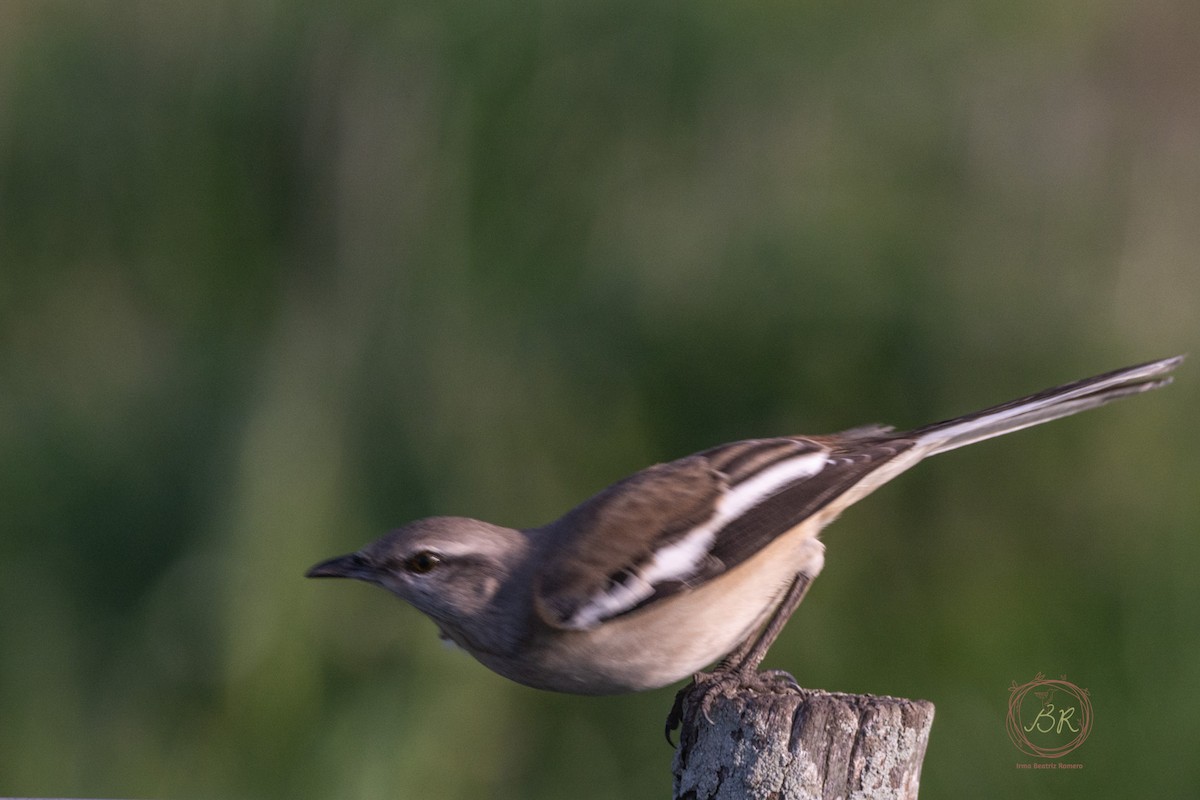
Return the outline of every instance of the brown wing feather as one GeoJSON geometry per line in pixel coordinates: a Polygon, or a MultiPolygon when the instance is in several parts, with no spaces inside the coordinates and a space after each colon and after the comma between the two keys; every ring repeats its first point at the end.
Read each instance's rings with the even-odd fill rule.
{"type": "Polygon", "coordinates": [[[565,627],[577,611],[651,559],[660,548],[675,541],[712,517],[719,501],[730,490],[784,460],[824,451],[829,459],[819,471],[780,488],[719,529],[708,554],[685,579],[658,582],[650,595],[610,616],[620,616],[675,593],[695,587],[740,564],[840,496],[892,458],[911,447],[912,441],[888,435],[887,429],[871,428],[825,437],[794,437],[743,441],[723,445],[680,460],[651,467],[603,491],[546,528],[551,553],[534,592],[540,613],[548,623],[565,627]]]}
{"type": "Polygon", "coordinates": [[[710,553],[727,570],[749,558],[772,541],[823,509],[887,462],[913,446],[912,441],[900,438],[887,438],[839,441],[837,437],[813,437],[817,441],[823,440],[832,447],[828,462],[820,472],[789,485],[745,512],[722,529],[710,553]]]}
{"type": "Polygon", "coordinates": [[[669,543],[710,517],[716,501],[724,490],[723,478],[699,455],[647,468],[599,493],[550,525],[546,531],[553,554],[542,572],[535,592],[542,615],[552,624],[562,624],[624,571],[649,559],[657,548],[669,543]]]}

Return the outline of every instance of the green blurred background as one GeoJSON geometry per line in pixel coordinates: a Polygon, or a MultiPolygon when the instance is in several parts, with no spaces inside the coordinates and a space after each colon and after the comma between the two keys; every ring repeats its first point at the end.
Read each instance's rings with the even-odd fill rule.
{"type": "MultiPolygon", "coordinates": [[[[671,754],[660,732],[674,689],[606,700],[545,694],[510,684],[439,644],[430,623],[373,587],[304,581],[304,568],[415,517],[453,512],[518,526],[538,525],[633,469],[735,438],[840,429],[875,420],[913,426],[1120,365],[1197,349],[1200,293],[1200,5],[1191,0],[858,3],[304,2],[6,1],[0,19],[0,794],[162,798],[666,798],[671,754]]],[[[938,705],[921,797],[1180,797],[1196,791],[1200,669],[1198,365],[1187,363],[1171,389],[933,460],[851,511],[827,533],[828,567],[767,661],[815,688],[927,698],[938,705]],[[1089,688],[1097,718],[1076,773],[1021,772],[1003,725],[1009,687],[1042,672],[1089,688]]]]}

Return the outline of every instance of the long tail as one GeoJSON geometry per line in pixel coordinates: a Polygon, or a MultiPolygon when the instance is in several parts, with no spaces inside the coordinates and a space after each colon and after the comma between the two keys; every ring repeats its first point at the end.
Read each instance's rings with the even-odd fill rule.
{"type": "Polygon", "coordinates": [[[1155,389],[1171,383],[1172,379],[1168,374],[1182,363],[1185,357],[1181,355],[1117,370],[1050,389],[973,413],[925,426],[906,433],[904,438],[913,438],[932,448],[927,454],[939,453],[1093,408],[1123,397],[1155,389]]]}

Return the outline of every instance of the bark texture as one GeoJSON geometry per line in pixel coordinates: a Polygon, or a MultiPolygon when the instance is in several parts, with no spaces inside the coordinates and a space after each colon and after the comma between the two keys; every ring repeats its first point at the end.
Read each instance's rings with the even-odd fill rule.
{"type": "Polygon", "coordinates": [[[675,800],[835,800],[915,800],[934,711],[929,701],[813,691],[766,693],[744,690],[732,696],[714,695],[708,718],[691,704],[685,705],[679,743],[673,764],[675,800]]]}

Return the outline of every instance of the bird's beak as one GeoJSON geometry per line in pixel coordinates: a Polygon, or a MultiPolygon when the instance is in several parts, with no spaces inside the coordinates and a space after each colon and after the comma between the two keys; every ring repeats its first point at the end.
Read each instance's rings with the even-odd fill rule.
{"type": "Polygon", "coordinates": [[[375,571],[367,560],[358,553],[351,553],[326,560],[315,565],[306,572],[306,577],[313,578],[330,577],[349,578],[369,581],[373,580],[375,571]]]}

